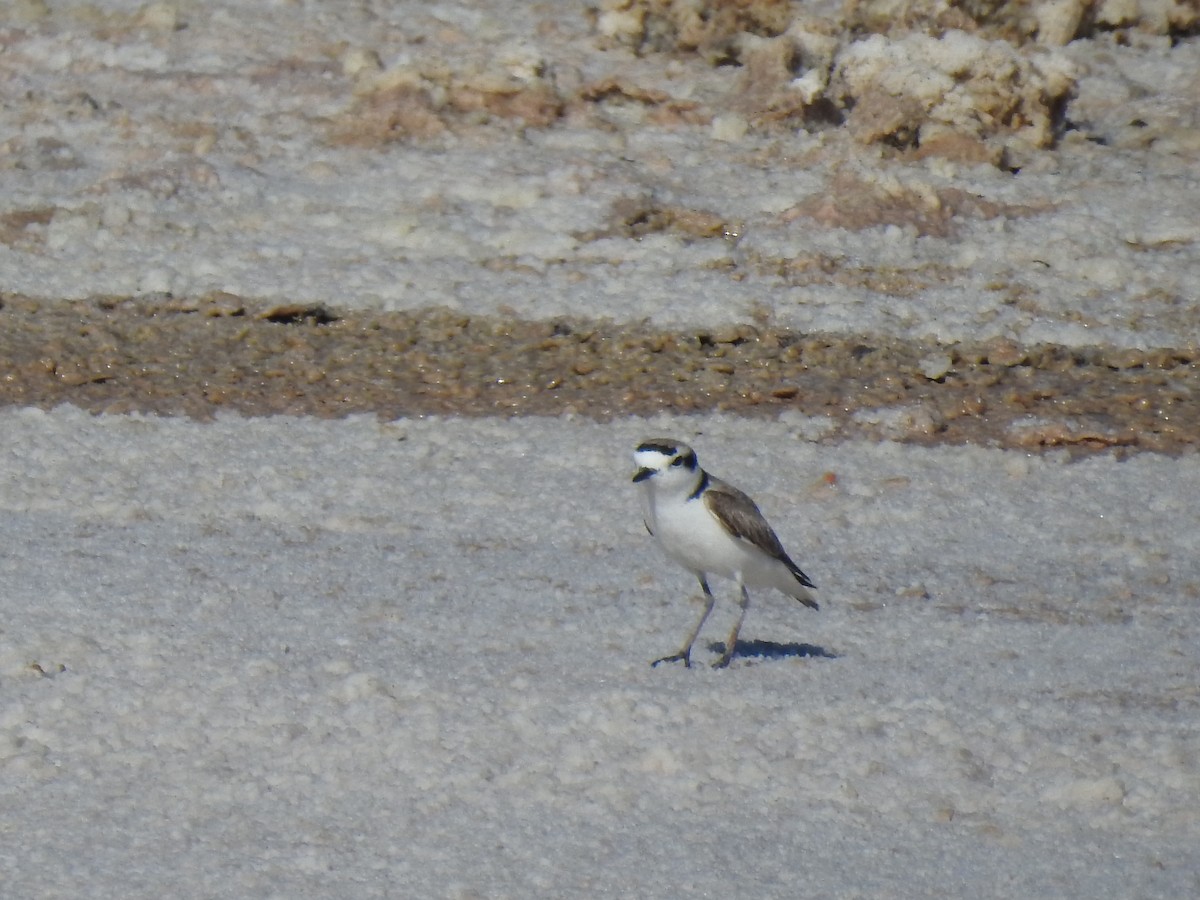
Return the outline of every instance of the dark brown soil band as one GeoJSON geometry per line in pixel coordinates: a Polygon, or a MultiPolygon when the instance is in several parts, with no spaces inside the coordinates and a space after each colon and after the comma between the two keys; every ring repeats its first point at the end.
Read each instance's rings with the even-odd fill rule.
{"type": "Polygon", "coordinates": [[[882,337],[805,334],[756,324],[669,332],[645,324],[567,319],[532,321],[470,315],[444,309],[378,313],[310,306],[272,307],[221,294],[196,300],[109,298],[54,302],[0,295],[0,404],[51,407],[66,403],[96,412],[139,412],[206,419],[224,409],[250,416],[285,414],[335,417],[371,412],[385,419],[422,415],[521,416],[574,414],[600,420],[623,416],[718,411],[747,416],[775,416],[786,410],[826,418],[823,441],[854,437],[1020,448],[1068,447],[1080,452],[1116,448],[1178,454],[1200,445],[1200,349],[1141,350],[1016,345],[1010,342],[943,345],[882,337]]]}

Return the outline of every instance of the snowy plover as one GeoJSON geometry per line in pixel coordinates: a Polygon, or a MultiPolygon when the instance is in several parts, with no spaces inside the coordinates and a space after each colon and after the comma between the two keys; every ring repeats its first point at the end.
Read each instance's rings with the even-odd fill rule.
{"type": "Polygon", "coordinates": [[[813,609],[820,608],[807,589],[816,587],[788,556],[775,533],[749,496],[703,470],[690,446],[669,438],[656,438],[639,443],[633,457],[638,468],[632,480],[639,484],[646,527],[667,556],[697,576],[704,594],[705,610],[680,651],[654,661],[652,665],[681,660],[690,668],[690,651],[715,602],[706,578],[710,574],[734,580],[740,591],[738,617],[715,668],[729,665],[749,602],[747,586],[775,588],[813,609]]]}

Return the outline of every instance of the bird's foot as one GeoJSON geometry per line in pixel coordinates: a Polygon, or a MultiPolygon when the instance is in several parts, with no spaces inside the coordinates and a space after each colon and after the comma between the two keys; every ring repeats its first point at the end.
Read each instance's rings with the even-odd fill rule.
{"type": "Polygon", "coordinates": [[[728,667],[737,649],[737,640],[735,639],[728,641],[723,645],[715,645],[721,647],[721,654],[717,660],[712,664],[712,668],[717,669],[722,669],[728,667]]]}
{"type": "Polygon", "coordinates": [[[687,668],[691,668],[690,655],[690,651],[680,651],[680,652],[657,659],[652,662],[651,667],[656,667],[661,663],[666,663],[680,661],[682,660],[687,668]]]}

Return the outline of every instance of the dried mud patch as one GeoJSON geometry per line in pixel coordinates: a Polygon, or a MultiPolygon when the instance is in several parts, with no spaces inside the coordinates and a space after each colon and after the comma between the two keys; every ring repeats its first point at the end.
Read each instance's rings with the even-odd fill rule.
{"type": "Polygon", "coordinates": [[[819,418],[821,440],[861,437],[925,444],[976,444],[1034,450],[1186,452],[1200,443],[1200,348],[1136,350],[1018,345],[1008,341],[946,345],[864,335],[812,335],[757,324],[668,332],[647,325],[566,318],[544,321],[468,315],[443,309],[373,314],[311,305],[268,305],[218,293],[201,299],[119,298],[44,302],[12,295],[0,296],[0,403],[49,408],[66,402],[96,412],[177,415],[205,419],[224,409],[252,416],[280,414],[334,417],[371,412],[385,419],[422,415],[515,416],[571,414],[604,420],[627,415],[715,411],[768,416],[791,412],[819,418]]]}
{"type": "Polygon", "coordinates": [[[858,230],[885,225],[912,228],[920,236],[950,237],[968,220],[1026,217],[1051,211],[1054,204],[1047,202],[1038,207],[998,203],[957,188],[919,188],[880,178],[868,179],[846,168],[837,168],[827,188],[807,198],[782,213],[782,221],[789,222],[802,217],[812,219],[824,227],[858,230]]]}

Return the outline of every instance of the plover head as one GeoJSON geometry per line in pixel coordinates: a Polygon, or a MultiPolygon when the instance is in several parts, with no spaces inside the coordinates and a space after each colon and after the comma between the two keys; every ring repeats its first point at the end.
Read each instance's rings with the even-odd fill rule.
{"type": "Polygon", "coordinates": [[[638,445],[633,455],[637,470],[631,480],[636,483],[649,482],[659,491],[691,490],[695,484],[700,470],[695,453],[687,444],[667,438],[646,439],[638,445]]]}

